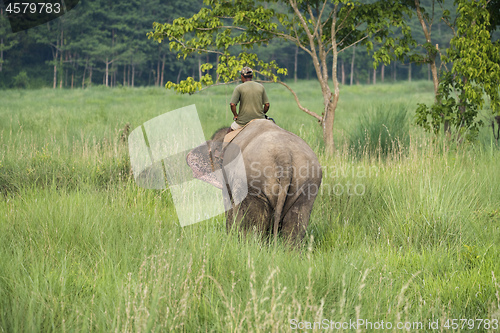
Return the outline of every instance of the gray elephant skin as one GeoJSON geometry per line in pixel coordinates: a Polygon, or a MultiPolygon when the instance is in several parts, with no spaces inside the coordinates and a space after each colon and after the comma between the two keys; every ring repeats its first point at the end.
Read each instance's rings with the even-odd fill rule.
{"type": "Polygon", "coordinates": [[[269,120],[259,119],[251,122],[234,138],[230,145],[223,146],[222,140],[229,129],[224,128],[217,131],[209,141],[191,151],[186,159],[193,172],[193,176],[225,190],[223,192],[224,203],[226,210],[226,225],[228,233],[234,226],[244,234],[250,231],[260,233],[266,240],[272,235],[276,236],[280,235],[293,246],[299,245],[305,234],[314,202],[320,187],[322,176],[321,167],[315,154],[305,141],[296,135],[281,128],[269,120]],[[238,178],[238,172],[231,172],[230,165],[240,153],[244,163],[246,181],[238,178]],[[233,200],[241,193],[247,194],[240,202],[233,200]],[[224,170],[219,177],[214,176],[215,170],[224,170]]]}

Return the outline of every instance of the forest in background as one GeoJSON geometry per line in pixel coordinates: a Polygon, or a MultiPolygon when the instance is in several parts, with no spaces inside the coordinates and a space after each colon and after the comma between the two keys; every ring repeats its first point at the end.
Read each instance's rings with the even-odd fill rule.
{"type": "MultiPolygon", "coordinates": [[[[94,85],[117,86],[162,86],[168,81],[177,82],[189,76],[197,78],[201,76],[200,63],[217,61],[214,54],[209,58],[205,55],[178,60],[175,53],[169,50],[168,42],[159,44],[145,35],[152,30],[152,22],[169,23],[181,16],[191,16],[203,6],[202,0],[173,1],[159,0],[113,2],[104,0],[81,0],[77,7],[59,18],[37,27],[17,33],[11,33],[4,6],[0,1],[0,89],[11,88],[38,88],[43,87],[74,88],[94,85]]],[[[428,64],[394,61],[388,66],[380,66],[374,70],[371,56],[363,47],[354,47],[339,54],[338,69],[340,84],[353,84],[422,79],[432,80],[428,64]]],[[[262,60],[274,60],[281,66],[287,68],[289,74],[286,79],[313,79],[315,75],[314,68],[307,55],[292,43],[272,40],[269,44],[253,50],[262,60]]],[[[449,9],[453,16],[455,9],[452,1],[445,1],[443,8],[436,3],[432,40],[443,50],[449,46],[453,31],[440,19],[443,9],[449,9]]],[[[425,38],[417,18],[414,14],[409,20],[413,35],[422,48],[425,38]]],[[[432,9],[431,0],[423,0],[422,5],[429,13],[432,9]]],[[[500,35],[496,31],[495,40],[500,35]]]]}

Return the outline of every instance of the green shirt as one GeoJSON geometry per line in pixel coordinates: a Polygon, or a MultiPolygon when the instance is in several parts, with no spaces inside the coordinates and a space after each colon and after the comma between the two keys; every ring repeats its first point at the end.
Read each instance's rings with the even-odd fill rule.
{"type": "Polygon", "coordinates": [[[265,117],[263,110],[263,105],[269,103],[267,95],[264,86],[259,83],[251,81],[246,81],[236,87],[232,95],[231,103],[236,105],[240,102],[238,117],[236,121],[237,125],[243,126],[254,119],[264,119],[265,117]]]}

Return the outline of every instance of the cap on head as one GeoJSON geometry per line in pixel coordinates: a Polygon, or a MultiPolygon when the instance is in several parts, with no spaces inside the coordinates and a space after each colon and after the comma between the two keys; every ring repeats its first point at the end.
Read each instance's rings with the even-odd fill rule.
{"type": "Polygon", "coordinates": [[[248,77],[253,75],[253,70],[249,67],[243,67],[241,71],[241,75],[245,76],[243,77],[248,77]]]}

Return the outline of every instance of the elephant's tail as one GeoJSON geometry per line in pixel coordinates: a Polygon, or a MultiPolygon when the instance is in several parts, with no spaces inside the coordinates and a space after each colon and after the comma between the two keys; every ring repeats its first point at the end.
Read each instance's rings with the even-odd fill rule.
{"type": "Polygon", "coordinates": [[[276,241],[278,234],[278,230],[282,217],[283,212],[287,197],[289,188],[291,184],[291,176],[284,176],[277,179],[279,186],[279,192],[277,201],[276,206],[274,210],[274,218],[273,233],[276,241]]]}

